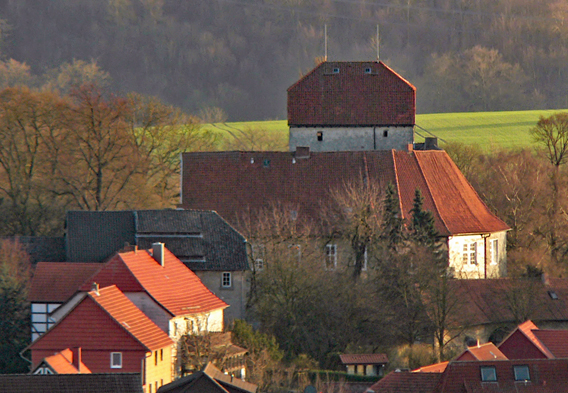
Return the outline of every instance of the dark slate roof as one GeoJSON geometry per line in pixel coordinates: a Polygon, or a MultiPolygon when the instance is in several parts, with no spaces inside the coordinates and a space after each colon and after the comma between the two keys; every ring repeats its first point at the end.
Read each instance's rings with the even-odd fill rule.
{"type": "Polygon", "coordinates": [[[186,208],[216,210],[224,217],[236,223],[245,213],[258,211],[280,205],[296,211],[297,218],[319,220],[322,205],[330,200],[330,191],[337,190],[358,179],[371,179],[384,191],[390,183],[396,186],[400,200],[403,218],[409,217],[416,189],[420,189],[424,198],[424,208],[433,213],[437,230],[443,236],[504,231],[510,228],[490,211],[445,151],[386,151],[369,151],[313,152],[306,158],[296,158],[292,152],[213,152],[183,153],[182,206],[186,208]]]}
{"type": "Polygon", "coordinates": [[[0,375],[0,393],[44,393],[48,392],[67,393],[142,393],[141,375],[137,373],[110,373],[108,374],[66,374],[44,375],[0,375]]]}
{"type": "Polygon", "coordinates": [[[17,241],[22,245],[25,251],[29,254],[31,263],[35,264],[38,262],[59,262],[65,260],[65,237],[26,236],[13,236],[11,237],[2,237],[2,239],[17,241]]]}
{"type": "Polygon", "coordinates": [[[67,261],[74,262],[102,262],[113,255],[125,246],[125,243],[134,244],[134,236],[135,230],[134,221],[134,217],[131,211],[68,211],[66,218],[66,231],[67,261]]]}
{"type": "Polygon", "coordinates": [[[257,390],[257,385],[226,375],[209,362],[202,370],[185,377],[179,379],[161,387],[157,393],[188,393],[192,392],[201,393],[255,393],[257,390]]]}
{"type": "Polygon", "coordinates": [[[69,261],[77,261],[88,260],[101,262],[124,247],[125,243],[134,244],[143,249],[148,249],[156,242],[161,242],[192,271],[215,270],[243,271],[248,269],[245,238],[214,211],[170,209],[171,210],[151,210],[96,212],[69,212],[67,217],[69,258],[77,257],[69,261]],[[112,239],[108,239],[110,232],[112,239]]]}
{"type": "Polygon", "coordinates": [[[290,126],[365,126],[388,125],[414,125],[416,108],[416,88],[382,62],[370,61],[372,62],[324,62],[320,64],[288,89],[288,122],[290,126]]]}

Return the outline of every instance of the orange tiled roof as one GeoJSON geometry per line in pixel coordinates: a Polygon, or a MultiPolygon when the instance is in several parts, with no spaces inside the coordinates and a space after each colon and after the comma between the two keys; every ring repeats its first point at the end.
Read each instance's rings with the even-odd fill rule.
{"type": "Polygon", "coordinates": [[[340,355],[341,362],[344,364],[384,364],[388,363],[388,359],[386,354],[380,353],[378,354],[344,354],[340,355]]]}
{"type": "Polygon", "coordinates": [[[442,362],[430,365],[424,366],[414,370],[411,371],[413,372],[434,373],[443,373],[446,368],[449,362],[445,361],[446,362],[442,362]]]}
{"type": "Polygon", "coordinates": [[[85,291],[90,289],[92,282],[97,282],[101,286],[116,285],[122,292],[139,292],[144,291],[169,312],[175,316],[206,312],[227,307],[227,304],[205,287],[199,278],[168,250],[164,250],[165,259],[163,267],[155,260],[147,250],[140,250],[118,253],[108,261],[102,269],[80,288],[85,291]]]}
{"type": "Polygon", "coordinates": [[[115,322],[128,332],[139,342],[149,350],[152,351],[173,344],[173,341],[122,293],[116,286],[113,285],[108,287],[99,289],[98,294],[95,290],[88,293],[88,297],[101,307],[115,322]]]}
{"type": "Polygon", "coordinates": [[[80,367],[80,371],[74,366],[73,361],[73,351],[68,348],[51,356],[45,358],[44,361],[56,374],[64,374],[91,373],[87,366],[81,362],[80,367]]]}
{"type": "Polygon", "coordinates": [[[84,282],[101,268],[103,264],[97,263],[78,263],[56,262],[40,262],[36,265],[28,298],[29,302],[46,303],[62,303],[68,300],[84,282]]]}
{"type": "Polygon", "coordinates": [[[372,179],[384,191],[390,182],[397,187],[404,218],[409,217],[416,188],[420,189],[424,197],[424,208],[433,212],[437,231],[443,236],[462,234],[504,231],[511,228],[489,210],[445,151],[411,151],[387,151],[311,152],[309,158],[295,158],[294,153],[286,152],[229,152],[183,153],[182,207],[186,208],[215,210],[232,222],[237,222],[240,213],[258,211],[278,204],[296,211],[299,218],[319,219],[321,208],[330,198],[330,190],[339,189],[358,179],[372,179]]]}
{"type": "MultiPolygon", "coordinates": [[[[475,359],[480,361],[487,360],[507,360],[507,357],[491,342],[490,342],[476,346],[468,347],[464,353],[470,353],[475,359]]],[[[457,360],[459,360],[460,356],[457,360]]]]}

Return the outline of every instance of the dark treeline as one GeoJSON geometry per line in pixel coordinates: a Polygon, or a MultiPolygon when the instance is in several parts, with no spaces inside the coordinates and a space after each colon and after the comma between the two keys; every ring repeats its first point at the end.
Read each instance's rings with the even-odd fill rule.
{"type": "Polygon", "coordinates": [[[532,1],[528,0],[403,0],[379,1],[288,0],[284,1],[264,0],[170,1],[166,0],[112,0],[101,2],[78,0],[55,0],[40,3],[22,0],[0,2],[1,53],[5,60],[12,58],[30,65],[33,73],[40,74],[74,60],[93,61],[111,75],[113,87],[122,92],[136,92],[156,96],[193,114],[208,108],[222,108],[230,120],[283,119],[286,114],[286,88],[314,66],[316,58],[324,55],[324,24],[328,25],[328,60],[370,60],[376,58],[376,25],[380,24],[380,58],[418,87],[418,110],[423,113],[486,110],[567,107],[568,37],[568,6],[561,0],[532,1]]]}

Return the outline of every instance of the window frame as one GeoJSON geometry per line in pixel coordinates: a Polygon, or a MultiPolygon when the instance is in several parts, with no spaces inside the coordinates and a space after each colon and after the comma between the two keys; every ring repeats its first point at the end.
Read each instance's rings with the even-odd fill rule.
{"type": "Polygon", "coordinates": [[[325,253],[325,269],[329,271],[333,271],[336,270],[337,266],[337,244],[333,243],[328,243],[330,244],[326,244],[325,253]]]}
{"type": "Polygon", "coordinates": [[[491,262],[489,262],[493,265],[497,265],[499,261],[498,259],[499,257],[499,244],[498,239],[490,239],[491,262]]]}
{"type": "Polygon", "coordinates": [[[497,378],[496,367],[494,366],[481,366],[480,369],[480,373],[481,381],[484,382],[497,382],[497,378]],[[484,371],[491,371],[492,373],[488,375],[489,374],[484,373],[484,371]]]}
{"type": "Polygon", "coordinates": [[[222,272],[221,281],[221,287],[224,288],[231,288],[232,286],[232,277],[231,272],[222,272]]]}
{"type": "Polygon", "coordinates": [[[123,368],[123,361],[122,352],[111,352],[110,355],[110,368],[113,369],[119,369],[123,368]],[[118,357],[119,363],[115,363],[114,359],[115,360],[114,356],[117,355],[118,357]]]}
{"type": "Polygon", "coordinates": [[[528,365],[513,365],[513,370],[515,381],[520,382],[530,381],[531,380],[530,373],[530,369],[528,365]],[[519,378],[518,374],[518,370],[523,370],[523,372],[526,371],[526,376],[528,376],[528,378],[519,378]]]}
{"type": "Polygon", "coordinates": [[[462,258],[462,264],[465,265],[478,265],[477,254],[478,256],[477,247],[477,242],[465,242],[467,243],[463,243],[462,252],[461,250],[462,258]]]}

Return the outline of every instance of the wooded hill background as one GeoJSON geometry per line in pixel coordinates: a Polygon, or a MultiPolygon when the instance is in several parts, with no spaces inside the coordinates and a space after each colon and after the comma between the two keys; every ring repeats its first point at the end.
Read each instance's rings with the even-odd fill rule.
{"type": "MultiPolygon", "coordinates": [[[[568,3],[564,0],[356,0],[122,0],[92,1],[88,0],[0,1],[1,56],[28,64],[37,75],[75,60],[93,61],[113,78],[112,87],[118,91],[154,95],[193,114],[211,113],[208,108],[221,108],[229,121],[283,119],[286,115],[286,89],[315,65],[316,58],[324,56],[324,25],[328,24],[328,60],[372,60],[376,58],[376,25],[380,24],[380,58],[417,87],[419,113],[568,108],[568,3]]],[[[215,111],[215,120],[219,120],[219,111],[215,111]]]]}

